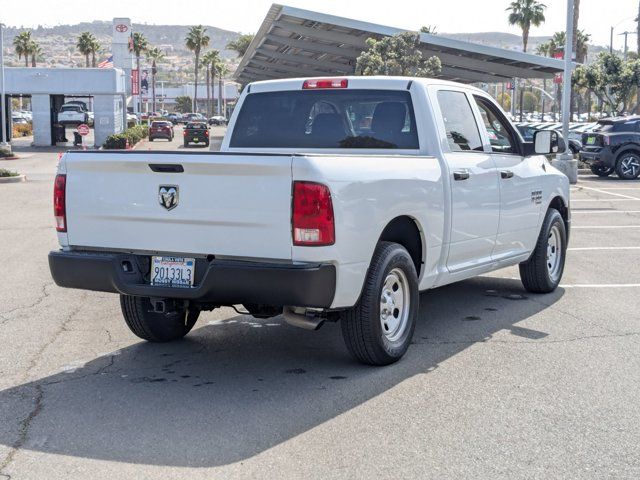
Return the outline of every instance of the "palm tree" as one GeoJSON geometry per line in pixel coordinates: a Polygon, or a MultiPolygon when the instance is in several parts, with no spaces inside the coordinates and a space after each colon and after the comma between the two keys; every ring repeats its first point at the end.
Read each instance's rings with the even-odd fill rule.
{"type": "Polygon", "coordinates": [[[212,112],[211,105],[211,86],[212,86],[215,73],[215,65],[219,60],[219,50],[212,50],[207,52],[203,55],[201,63],[205,69],[206,75],[207,97],[207,116],[211,116],[212,112]]]}
{"type": "Polygon", "coordinates": [[[245,53],[253,39],[255,35],[249,34],[242,34],[235,40],[230,42],[226,45],[226,49],[235,51],[238,57],[242,57],[245,53]]]}
{"type": "Polygon", "coordinates": [[[154,47],[147,50],[146,55],[147,60],[151,62],[152,86],[152,111],[155,112],[156,110],[156,84],[157,64],[161,62],[165,59],[165,55],[158,47],[154,47]]]}
{"type": "Polygon", "coordinates": [[[223,77],[228,73],[228,69],[226,65],[221,60],[215,65],[216,73],[218,74],[219,90],[218,88],[219,93],[218,98],[218,115],[222,115],[222,106],[224,94],[223,92],[224,86],[224,82],[223,77]]]}
{"type": "Polygon", "coordinates": [[[186,46],[189,50],[194,52],[195,58],[194,90],[193,107],[195,113],[197,110],[197,96],[198,74],[200,63],[200,56],[201,50],[209,45],[210,38],[206,33],[206,28],[201,25],[197,25],[190,28],[185,39],[186,46]]]}
{"type": "Polygon", "coordinates": [[[522,31],[523,47],[523,51],[526,53],[529,36],[531,26],[539,26],[545,21],[544,10],[546,6],[537,0],[514,0],[506,10],[511,12],[508,17],[508,21],[510,25],[516,25],[520,27],[522,31]]]}
{"type": "Polygon", "coordinates": [[[132,46],[132,50],[136,58],[136,67],[138,74],[138,84],[137,88],[138,92],[138,112],[142,111],[142,107],[140,87],[141,72],[140,71],[140,59],[142,54],[148,50],[149,46],[148,40],[146,38],[142,33],[138,32],[134,32],[133,37],[132,46]]]}
{"type": "Polygon", "coordinates": [[[101,46],[98,40],[94,38],[90,45],[91,53],[91,66],[94,68],[98,67],[97,66],[96,58],[96,54],[101,51],[101,46]]]}
{"type": "MultiPolygon", "coordinates": [[[[576,48],[575,52],[576,62],[580,63],[584,63],[586,59],[588,51],[588,43],[590,39],[590,35],[581,30],[578,30],[575,36],[576,48]]],[[[555,32],[552,38],[547,42],[549,47],[548,55],[551,56],[558,53],[564,52],[564,47],[566,36],[564,30],[559,32],[555,32]]]]}
{"type": "Polygon", "coordinates": [[[41,56],[43,52],[42,49],[38,43],[34,40],[29,44],[29,47],[28,52],[31,56],[31,66],[36,68],[37,64],[37,58],[41,56]]]}
{"type": "Polygon", "coordinates": [[[24,56],[25,60],[25,66],[28,67],[29,65],[29,56],[32,48],[32,44],[33,40],[30,31],[24,31],[14,37],[13,44],[14,48],[19,59],[24,56]]]}
{"type": "Polygon", "coordinates": [[[573,16],[573,25],[572,52],[576,52],[576,60],[577,58],[578,24],[579,18],[580,0],[573,0],[574,5],[573,16]]]}
{"type": "Polygon", "coordinates": [[[87,31],[80,33],[77,41],[76,46],[80,53],[85,56],[85,67],[89,68],[90,64],[90,56],[95,48],[94,46],[97,41],[94,35],[87,31]]]}

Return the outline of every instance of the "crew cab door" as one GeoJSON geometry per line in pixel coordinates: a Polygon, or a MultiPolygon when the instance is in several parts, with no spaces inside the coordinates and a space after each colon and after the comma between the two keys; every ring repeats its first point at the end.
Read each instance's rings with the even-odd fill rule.
{"type": "Polygon", "coordinates": [[[445,181],[450,184],[451,206],[450,241],[446,266],[451,273],[465,270],[491,262],[491,258],[498,229],[499,215],[499,195],[498,174],[491,154],[484,150],[479,128],[471,103],[473,99],[463,90],[456,90],[454,86],[436,90],[440,128],[446,137],[446,144],[442,145],[447,169],[445,181]]]}
{"type": "Polygon", "coordinates": [[[515,129],[492,100],[481,95],[472,95],[482,119],[481,130],[485,140],[485,150],[490,151],[498,172],[500,199],[500,218],[498,232],[493,253],[493,259],[498,260],[527,253],[532,250],[538,235],[538,224],[542,195],[539,179],[542,172],[540,159],[524,158],[520,138],[515,129]]]}

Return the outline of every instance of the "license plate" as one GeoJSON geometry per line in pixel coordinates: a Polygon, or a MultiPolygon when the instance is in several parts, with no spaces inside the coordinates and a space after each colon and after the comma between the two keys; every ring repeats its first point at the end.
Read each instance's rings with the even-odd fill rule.
{"type": "Polygon", "coordinates": [[[194,282],[195,262],[195,258],[191,258],[152,256],[151,281],[151,285],[158,286],[183,287],[192,287],[194,282]]]}
{"type": "Polygon", "coordinates": [[[587,137],[586,145],[591,145],[595,144],[596,137],[587,137]]]}

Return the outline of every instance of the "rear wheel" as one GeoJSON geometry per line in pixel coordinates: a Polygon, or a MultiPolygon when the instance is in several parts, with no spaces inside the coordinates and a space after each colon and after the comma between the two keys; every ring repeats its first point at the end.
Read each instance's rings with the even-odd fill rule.
{"type": "Polygon", "coordinates": [[[591,172],[596,175],[600,177],[606,177],[613,173],[615,171],[615,167],[608,167],[600,165],[591,165],[590,168],[591,172]]]}
{"type": "Polygon", "coordinates": [[[563,274],[567,242],[566,230],[563,218],[557,210],[550,208],[547,213],[533,253],[528,261],[521,263],[519,267],[521,280],[526,290],[535,293],[549,293],[555,290],[559,284],[563,274]]]}
{"type": "Polygon", "coordinates": [[[626,180],[632,180],[636,178],[640,175],[640,155],[634,152],[626,152],[621,154],[617,161],[616,168],[616,172],[619,177],[626,180]]]}
{"type": "Polygon", "coordinates": [[[166,313],[160,313],[153,311],[150,299],[146,297],[137,297],[125,295],[120,295],[121,308],[126,324],[135,335],[145,340],[152,342],[166,342],[179,339],[185,336],[192,328],[195,324],[199,315],[199,311],[170,311],[166,313]]]}
{"type": "Polygon", "coordinates": [[[387,365],[395,362],[403,356],[408,348],[412,338],[418,313],[419,294],[417,276],[413,261],[405,248],[397,243],[380,242],[375,251],[365,282],[360,300],[356,306],[344,312],[341,317],[342,332],[347,347],[351,354],[362,363],[373,365],[387,365]]]}

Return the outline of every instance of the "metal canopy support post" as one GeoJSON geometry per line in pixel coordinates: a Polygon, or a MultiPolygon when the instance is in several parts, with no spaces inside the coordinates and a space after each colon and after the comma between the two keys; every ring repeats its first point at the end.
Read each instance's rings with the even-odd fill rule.
{"type": "Polygon", "coordinates": [[[10,154],[10,145],[7,141],[7,126],[6,103],[4,57],[3,29],[4,25],[0,22],[0,79],[1,83],[0,100],[1,105],[0,109],[2,138],[0,144],[3,149],[9,149],[10,154]]]}
{"type": "Polygon", "coordinates": [[[565,151],[557,154],[553,162],[554,166],[567,175],[571,184],[577,183],[577,160],[573,158],[569,145],[568,137],[570,116],[571,86],[571,78],[573,63],[572,55],[573,25],[574,0],[567,0],[567,12],[564,57],[563,87],[562,98],[562,133],[565,143],[565,151]]]}

